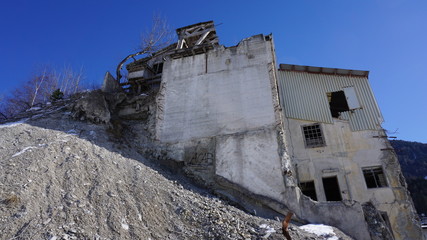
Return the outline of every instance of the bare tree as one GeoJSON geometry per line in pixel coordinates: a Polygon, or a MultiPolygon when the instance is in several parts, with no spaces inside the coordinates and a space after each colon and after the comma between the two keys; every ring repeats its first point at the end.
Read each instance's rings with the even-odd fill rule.
{"type": "Polygon", "coordinates": [[[66,67],[58,72],[51,67],[45,66],[42,70],[35,73],[33,75],[29,80],[17,88],[7,97],[3,97],[1,104],[1,109],[0,111],[2,116],[8,118],[35,106],[46,103],[50,98],[53,92],[58,89],[66,96],[73,94],[81,90],[81,81],[83,77],[82,69],[78,72],[73,71],[70,67],[66,67]]]}
{"type": "Polygon", "coordinates": [[[6,103],[4,94],[0,94],[0,120],[4,120],[8,118],[6,114],[5,113],[6,107],[6,103]]]}
{"type": "Polygon", "coordinates": [[[83,68],[81,68],[79,72],[74,71],[70,66],[64,66],[64,68],[59,73],[55,72],[55,78],[57,82],[55,89],[51,89],[53,90],[60,89],[64,96],[68,96],[78,92],[82,90],[81,87],[81,81],[83,78],[83,68]]]}
{"type": "Polygon", "coordinates": [[[122,60],[118,65],[116,71],[116,76],[119,83],[122,77],[121,71],[123,66],[128,60],[132,58],[135,60],[136,56],[154,53],[166,47],[171,44],[174,39],[174,35],[167,23],[165,19],[158,14],[154,14],[152,20],[152,24],[151,29],[142,34],[141,33],[141,38],[140,45],[138,48],[138,52],[129,55],[122,60]]]}
{"type": "Polygon", "coordinates": [[[46,74],[46,70],[45,68],[41,76],[34,78],[35,79],[31,82],[34,84],[34,92],[32,93],[30,107],[32,107],[33,106],[38,95],[39,91],[43,84],[46,78],[47,78],[46,74]]]}

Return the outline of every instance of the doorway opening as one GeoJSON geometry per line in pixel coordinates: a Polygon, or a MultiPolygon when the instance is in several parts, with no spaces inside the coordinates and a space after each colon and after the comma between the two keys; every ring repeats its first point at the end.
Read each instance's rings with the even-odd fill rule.
{"type": "Polygon", "coordinates": [[[322,178],[323,184],[324,189],[327,202],[328,201],[341,201],[342,199],[339,186],[337,177],[335,176],[331,177],[326,177],[322,178]]]}

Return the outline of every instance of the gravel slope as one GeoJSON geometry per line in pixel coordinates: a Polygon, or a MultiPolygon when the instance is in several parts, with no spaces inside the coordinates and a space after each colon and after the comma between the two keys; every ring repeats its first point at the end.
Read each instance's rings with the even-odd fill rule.
{"type": "MultiPolygon", "coordinates": [[[[97,125],[72,120],[65,108],[51,108],[28,114],[29,119],[13,124],[0,125],[0,239],[177,239],[283,239],[280,222],[252,216],[211,195],[207,192],[191,185],[188,181],[161,169],[141,157],[123,142],[113,141],[103,125],[97,125]]],[[[305,232],[292,224],[289,230],[293,239],[328,239],[305,232]]],[[[350,239],[340,233],[341,239],[350,239]]]]}

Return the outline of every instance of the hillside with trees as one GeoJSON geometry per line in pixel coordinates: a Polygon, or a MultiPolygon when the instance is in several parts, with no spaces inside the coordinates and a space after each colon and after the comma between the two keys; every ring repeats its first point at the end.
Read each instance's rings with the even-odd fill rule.
{"type": "Polygon", "coordinates": [[[418,213],[422,213],[427,214],[427,144],[416,142],[412,142],[400,140],[391,141],[392,146],[394,147],[401,165],[402,170],[407,182],[409,190],[413,199],[416,208],[418,213]]]}

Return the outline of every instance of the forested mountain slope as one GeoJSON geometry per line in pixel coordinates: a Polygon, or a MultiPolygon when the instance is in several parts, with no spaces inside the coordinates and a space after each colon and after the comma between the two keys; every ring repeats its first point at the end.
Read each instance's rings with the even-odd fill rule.
{"type": "Polygon", "coordinates": [[[409,191],[410,191],[416,208],[418,213],[422,213],[427,214],[427,144],[416,142],[412,142],[400,140],[394,140],[390,142],[395,149],[398,156],[399,161],[401,165],[402,171],[406,179],[408,186],[409,191]]]}

